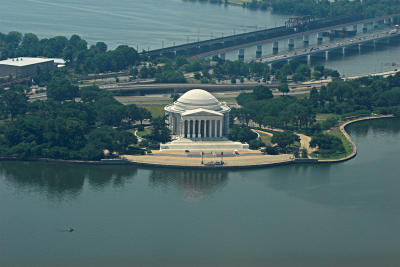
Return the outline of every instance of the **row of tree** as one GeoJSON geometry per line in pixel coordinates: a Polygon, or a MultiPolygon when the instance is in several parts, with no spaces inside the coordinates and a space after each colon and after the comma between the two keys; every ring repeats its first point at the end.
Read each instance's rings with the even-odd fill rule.
{"type": "Polygon", "coordinates": [[[0,59],[4,59],[18,57],[35,57],[39,56],[53,58],[62,58],[66,60],[68,65],[72,67],[77,73],[99,73],[111,71],[115,72],[127,69],[128,67],[136,65],[140,60],[139,55],[135,49],[124,45],[119,46],[113,50],[108,50],[107,45],[103,42],[99,42],[89,47],[87,42],[77,35],[72,35],[69,39],[63,36],[59,36],[51,38],[40,39],[33,33],[22,34],[14,31],[7,34],[0,33],[0,59]]]}
{"type": "Polygon", "coordinates": [[[321,86],[320,91],[313,87],[308,97],[303,98],[286,95],[279,97],[273,97],[272,93],[269,88],[262,86],[256,87],[252,93],[241,93],[237,98],[237,102],[243,107],[232,110],[232,115],[247,125],[252,121],[263,127],[278,128],[285,129],[291,131],[304,132],[314,137],[311,146],[319,146],[321,154],[337,154],[344,153],[344,147],[341,139],[336,136],[325,134],[322,132],[332,127],[338,122],[338,117],[345,118],[351,116],[368,115],[372,113],[379,113],[386,114],[391,113],[396,115],[400,114],[400,73],[386,78],[378,77],[361,78],[356,80],[348,81],[337,79],[325,86],[321,86]],[[316,122],[316,113],[333,113],[336,115],[322,122],[316,122]]]}
{"type": "Polygon", "coordinates": [[[398,13],[400,12],[400,1],[396,0],[382,0],[378,1],[368,0],[359,0],[355,1],[349,0],[338,0],[334,1],[324,0],[252,0],[251,2],[243,3],[243,7],[265,10],[270,9],[274,12],[282,14],[299,15],[314,15],[318,17],[347,16],[353,16],[374,17],[398,13]]]}
{"type": "Polygon", "coordinates": [[[125,106],[115,100],[111,94],[94,86],[90,87],[79,88],[71,83],[70,79],[61,73],[57,73],[48,84],[48,101],[42,101],[28,102],[25,93],[27,89],[23,86],[13,86],[6,90],[2,89],[0,93],[0,156],[14,156],[22,158],[39,157],[44,157],[62,159],[72,159],[97,160],[104,157],[104,151],[108,150],[111,153],[126,154],[139,151],[131,147],[137,143],[136,137],[129,130],[145,119],[152,119],[149,111],[135,105],[125,106]]]}

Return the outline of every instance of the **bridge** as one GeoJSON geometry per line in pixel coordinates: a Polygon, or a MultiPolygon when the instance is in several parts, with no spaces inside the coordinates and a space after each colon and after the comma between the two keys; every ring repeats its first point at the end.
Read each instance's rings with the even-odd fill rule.
{"type": "Polygon", "coordinates": [[[366,36],[355,37],[351,39],[347,40],[342,40],[339,42],[322,45],[310,48],[305,48],[289,51],[278,55],[274,55],[257,60],[260,62],[271,64],[271,65],[283,62],[284,63],[294,59],[306,61],[310,65],[312,57],[318,57],[323,58],[327,60],[330,53],[337,53],[345,55],[347,51],[355,50],[360,52],[363,47],[376,47],[380,43],[384,42],[388,43],[391,39],[400,38],[400,29],[388,31],[366,36]]]}
{"type": "Polygon", "coordinates": [[[293,37],[300,35],[305,35],[316,32],[363,23],[366,24],[378,21],[393,21],[398,18],[400,14],[393,14],[387,16],[365,19],[356,16],[352,17],[338,17],[326,19],[315,19],[309,16],[291,19],[285,23],[285,26],[255,31],[207,40],[195,42],[164,48],[142,52],[141,54],[148,57],[157,57],[162,56],[171,57],[181,55],[192,59],[205,57],[225,52],[231,50],[236,50],[241,48],[282,39],[293,37]]]}

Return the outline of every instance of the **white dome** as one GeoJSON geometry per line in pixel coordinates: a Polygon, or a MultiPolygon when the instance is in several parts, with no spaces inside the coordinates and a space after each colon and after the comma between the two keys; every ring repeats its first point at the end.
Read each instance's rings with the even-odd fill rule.
{"type": "Polygon", "coordinates": [[[166,111],[167,110],[178,112],[182,112],[195,109],[201,108],[209,110],[218,111],[222,111],[228,109],[225,105],[221,104],[213,95],[206,91],[201,89],[194,89],[189,91],[184,94],[172,105],[166,107],[166,111]]]}
{"type": "Polygon", "coordinates": [[[198,106],[203,105],[207,106],[212,105],[219,104],[219,102],[213,95],[206,91],[201,89],[194,89],[187,92],[180,97],[177,101],[177,102],[188,105],[194,105],[198,106]]]}

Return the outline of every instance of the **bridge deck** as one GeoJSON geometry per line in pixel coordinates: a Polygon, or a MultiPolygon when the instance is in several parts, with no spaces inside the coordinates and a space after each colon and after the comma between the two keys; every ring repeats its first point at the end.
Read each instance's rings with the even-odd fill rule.
{"type": "Polygon", "coordinates": [[[188,58],[188,60],[193,60],[195,59],[207,57],[225,52],[258,45],[275,41],[293,38],[300,36],[321,32],[343,27],[359,24],[367,23],[375,21],[384,20],[382,19],[393,17],[400,16],[400,14],[394,14],[392,15],[384,16],[380,17],[372,18],[344,23],[326,27],[318,28],[306,31],[298,32],[292,34],[271,38],[261,40],[242,44],[223,48],[202,53],[188,58]]]}
{"type": "Polygon", "coordinates": [[[323,53],[329,51],[336,50],[340,48],[354,46],[384,39],[400,36],[400,31],[394,32],[387,31],[385,32],[368,36],[355,37],[355,38],[348,40],[341,41],[337,43],[326,44],[315,47],[304,49],[299,49],[281,54],[273,56],[263,58],[259,61],[267,63],[275,63],[288,60],[306,56],[310,55],[323,53]]]}

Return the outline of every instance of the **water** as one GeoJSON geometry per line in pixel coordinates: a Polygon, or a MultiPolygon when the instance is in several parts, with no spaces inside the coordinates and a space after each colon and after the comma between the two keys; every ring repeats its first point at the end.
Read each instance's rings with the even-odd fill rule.
{"type": "MultiPolygon", "coordinates": [[[[214,5],[206,3],[177,0],[117,0],[112,2],[105,0],[9,0],[0,2],[0,32],[19,31],[24,33],[32,32],[43,38],[61,35],[69,36],[77,33],[92,44],[98,41],[105,41],[111,49],[123,43],[142,50],[153,49],[202,40],[262,29],[283,25],[289,16],[276,15],[269,12],[255,11],[235,6],[214,5]]],[[[378,51],[372,51],[358,55],[342,57],[337,57],[326,62],[316,62],[338,70],[342,75],[354,75],[389,70],[397,67],[400,62],[400,46],[394,45],[378,51]]],[[[249,59],[255,56],[256,47],[246,49],[245,57],[249,59]]],[[[267,55],[272,53],[272,44],[263,44],[263,54],[267,55]]],[[[237,59],[238,50],[227,53],[227,58],[237,59]]],[[[281,41],[280,49],[287,47],[287,41],[281,41]]],[[[295,47],[301,46],[302,40],[298,39],[295,47]]],[[[312,45],[316,38],[310,36],[310,45],[312,45]]]]}
{"type": "Polygon", "coordinates": [[[400,118],[356,123],[349,127],[352,137],[359,146],[359,155],[354,159],[341,164],[287,166],[239,171],[208,171],[138,168],[131,166],[82,166],[36,163],[0,162],[0,266],[285,266],[352,266],[398,266],[400,261],[400,197],[398,193],[400,188],[398,156],[400,152],[400,118]],[[70,225],[77,230],[71,233],[61,231],[70,225]]]}
{"type": "Polygon", "coordinates": [[[0,2],[0,32],[18,31],[34,33],[41,37],[51,37],[59,35],[67,35],[78,34],[91,43],[104,40],[111,48],[121,44],[126,44],[135,47],[139,46],[139,50],[154,49],[168,46],[201,40],[230,35],[234,33],[241,33],[267,27],[270,28],[283,25],[288,16],[282,16],[259,11],[253,11],[234,6],[214,5],[206,3],[177,0],[119,0],[111,2],[107,0],[59,0],[55,1],[49,0],[8,0],[0,2]]]}

